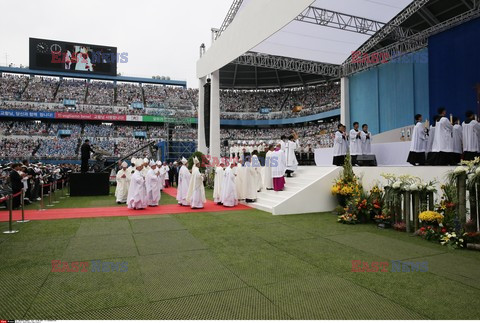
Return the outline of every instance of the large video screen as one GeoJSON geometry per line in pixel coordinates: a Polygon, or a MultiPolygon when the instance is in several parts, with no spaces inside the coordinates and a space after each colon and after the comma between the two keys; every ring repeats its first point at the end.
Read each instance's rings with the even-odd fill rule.
{"type": "Polygon", "coordinates": [[[30,38],[29,43],[30,56],[29,57],[29,68],[36,69],[82,73],[92,73],[116,76],[117,72],[117,62],[122,58],[117,55],[117,48],[113,47],[75,43],[61,41],[30,38]]]}

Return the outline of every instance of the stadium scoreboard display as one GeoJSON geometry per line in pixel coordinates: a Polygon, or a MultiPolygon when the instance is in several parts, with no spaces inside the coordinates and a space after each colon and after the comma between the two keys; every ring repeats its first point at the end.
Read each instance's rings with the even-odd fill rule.
{"type": "Polygon", "coordinates": [[[117,76],[117,62],[125,59],[125,57],[120,57],[117,53],[117,48],[105,46],[52,40],[29,38],[29,65],[31,69],[35,69],[70,72],[88,74],[97,74],[117,76]]]}

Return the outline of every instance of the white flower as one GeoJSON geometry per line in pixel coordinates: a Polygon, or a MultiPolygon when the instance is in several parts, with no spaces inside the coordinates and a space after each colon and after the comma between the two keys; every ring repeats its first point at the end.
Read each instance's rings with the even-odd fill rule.
{"type": "Polygon", "coordinates": [[[468,176],[468,180],[471,181],[472,181],[475,176],[475,174],[469,174],[468,176]]]}
{"type": "Polygon", "coordinates": [[[409,188],[410,191],[416,191],[420,188],[416,185],[418,184],[412,184],[409,188]]]}
{"type": "Polygon", "coordinates": [[[441,223],[440,222],[439,227],[443,228],[443,224],[441,223]]]}
{"type": "Polygon", "coordinates": [[[432,192],[434,192],[436,190],[434,186],[427,186],[427,191],[432,192]]]}
{"type": "Polygon", "coordinates": [[[465,241],[463,239],[459,239],[459,242],[462,243],[465,241]]]}
{"type": "Polygon", "coordinates": [[[475,170],[476,175],[480,175],[480,167],[477,167],[476,172],[475,170]]]}
{"type": "Polygon", "coordinates": [[[453,233],[452,232],[451,237],[456,237],[456,235],[457,234],[453,233]]]}
{"type": "Polygon", "coordinates": [[[468,171],[468,168],[464,166],[460,166],[458,167],[454,170],[455,175],[456,174],[460,174],[469,172],[468,171]]]}
{"type": "Polygon", "coordinates": [[[399,189],[401,187],[402,183],[397,181],[398,182],[396,182],[391,186],[395,189],[399,189]]]}

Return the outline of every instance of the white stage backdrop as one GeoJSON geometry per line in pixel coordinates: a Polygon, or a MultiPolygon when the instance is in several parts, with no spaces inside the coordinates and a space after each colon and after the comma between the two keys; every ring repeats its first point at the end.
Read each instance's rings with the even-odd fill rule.
{"type": "MultiPolygon", "coordinates": [[[[411,142],[409,141],[407,142],[400,142],[376,144],[372,144],[372,153],[376,155],[378,166],[412,166],[406,162],[409,152],[411,142]]],[[[333,161],[333,148],[321,148],[315,150],[315,161],[317,166],[331,166],[333,161]]]]}

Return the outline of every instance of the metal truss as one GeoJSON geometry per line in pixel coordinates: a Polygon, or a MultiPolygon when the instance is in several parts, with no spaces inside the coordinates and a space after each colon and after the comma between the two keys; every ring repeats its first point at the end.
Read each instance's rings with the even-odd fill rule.
{"type": "Polygon", "coordinates": [[[333,77],[341,77],[341,65],[328,64],[291,58],[248,52],[232,62],[234,64],[252,66],[261,67],[279,70],[283,70],[304,73],[326,76],[333,77]]]}
{"type": "Polygon", "coordinates": [[[409,37],[416,33],[411,29],[401,27],[393,23],[385,23],[369,19],[351,15],[311,6],[309,6],[294,20],[309,23],[332,28],[358,33],[373,36],[383,29],[385,30],[388,25],[389,32],[386,36],[390,37],[395,40],[401,40],[409,37]]]}
{"type": "MultiPolygon", "coordinates": [[[[472,9],[432,27],[424,30],[403,41],[400,41],[380,49],[380,50],[375,53],[370,53],[355,62],[351,56],[342,66],[342,76],[346,76],[351,75],[385,62],[397,57],[405,55],[419,50],[427,46],[429,37],[469,21],[478,17],[480,17],[480,0],[474,0],[474,5],[472,9]],[[377,58],[373,58],[375,54],[377,58]]],[[[362,54],[367,52],[362,52],[360,48],[358,52],[362,54]]]]}
{"type": "Polygon", "coordinates": [[[221,35],[227,28],[234,19],[243,2],[243,0],[234,0],[223,22],[216,35],[215,39],[218,39],[221,35]]]}

